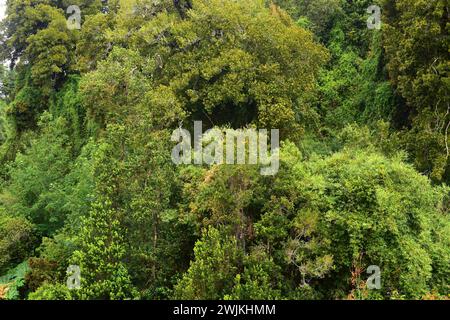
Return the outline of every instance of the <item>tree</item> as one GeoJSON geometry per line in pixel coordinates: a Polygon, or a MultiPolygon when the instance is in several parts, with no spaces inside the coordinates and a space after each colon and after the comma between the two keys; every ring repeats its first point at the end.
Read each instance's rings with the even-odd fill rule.
{"type": "Polygon", "coordinates": [[[223,236],[220,231],[210,226],[209,228],[204,230],[202,237],[195,245],[194,249],[195,259],[191,264],[187,272],[174,288],[174,298],[191,300],[220,299],[229,294],[235,277],[238,272],[239,264],[242,258],[237,246],[236,241],[233,237],[223,236]]]}
{"type": "Polygon", "coordinates": [[[42,234],[47,235],[54,233],[57,229],[62,227],[67,213],[64,209],[64,177],[70,171],[71,151],[71,143],[67,134],[67,121],[61,117],[54,119],[48,112],[41,117],[40,127],[42,128],[41,135],[32,139],[30,147],[23,153],[18,154],[14,162],[10,165],[8,186],[4,191],[2,204],[3,203],[11,215],[26,217],[36,225],[42,234]]]}
{"type": "MultiPolygon", "coordinates": [[[[143,73],[153,80],[151,84],[152,95],[154,102],[168,104],[198,119],[203,119],[211,125],[229,124],[235,128],[253,122],[261,126],[281,128],[285,134],[295,134],[299,128],[296,119],[300,119],[304,125],[315,113],[304,104],[306,98],[314,89],[313,83],[320,65],[326,60],[326,51],[314,42],[310,33],[300,28],[282,11],[268,11],[260,1],[244,1],[230,2],[197,0],[193,2],[192,9],[186,11],[186,18],[181,18],[178,13],[163,11],[136,30],[122,23],[118,25],[117,29],[129,28],[130,47],[143,58],[139,65],[145,61],[146,67],[133,69],[133,74],[139,75],[143,73]]],[[[100,106],[95,108],[96,112],[103,110],[100,106]]]]}
{"type": "Polygon", "coordinates": [[[407,298],[442,299],[449,295],[450,228],[448,175],[447,129],[448,117],[448,10],[446,1],[366,0],[57,0],[8,0],[7,16],[0,24],[0,59],[11,68],[0,68],[0,298],[17,299],[401,299],[407,298]],[[192,131],[193,121],[203,120],[203,133],[208,129],[231,133],[232,129],[281,129],[280,163],[274,176],[262,176],[261,165],[229,164],[176,164],[171,160],[173,131],[182,128],[192,131]],[[368,6],[375,4],[383,5],[381,31],[367,28],[368,6]],[[71,291],[66,285],[68,267],[75,265],[81,268],[81,289],[71,291]],[[81,30],[67,29],[68,5],[77,5],[81,10],[81,30]],[[381,270],[381,289],[370,291],[366,282],[368,268],[381,270]]]}
{"type": "Polygon", "coordinates": [[[407,148],[413,156],[416,165],[420,171],[429,174],[434,180],[448,180],[449,174],[450,149],[448,139],[450,125],[449,78],[449,68],[448,49],[449,45],[448,24],[448,4],[445,0],[438,1],[385,1],[385,7],[386,25],[384,31],[385,40],[384,45],[388,60],[387,64],[391,80],[402,96],[406,99],[408,107],[406,111],[409,118],[408,125],[413,128],[406,128],[405,140],[407,148]]]}
{"type": "Polygon", "coordinates": [[[62,284],[50,284],[46,283],[28,296],[28,300],[72,300],[73,298],[71,293],[67,286],[62,284]]]}
{"type": "Polygon", "coordinates": [[[439,287],[437,282],[432,280],[433,271],[440,275],[442,271],[433,261],[434,251],[433,246],[442,241],[435,242],[437,234],[441,236],[447,227],[435,225],[447,214],[441,208],[445,191],[433,188],[427,178],[418,174],[398,157],[387,159],[379,154],[349,147],[327,158],[304,162],[294,146],[286,146],[282,154],[285,171],[278,177],[273,187],[274,195],[266,212],[256,226],[257,235],[274,249],[286,250],[290,261],[296,261],[300,274],[306,275],[309,285],[331,298],[338,298],[350,290],[351,278],[349,270],[363,270],[370,265],[378,265],[383,270],[382,277],[383,286],[379,294],[387,298],[394,289],[409,297],[419,297],[432,288],[439,287]],[[328,255],[333,260],[332,269],[326,267],[329,263],[328,255]],[[295,241],[293,251],[289,241],[295,241]],[[313,271],[319,266],[320,273],[313,271]],[[318,274],[320,279],[314,280],[318,274]]]}
{"type": "Polygon", "coordinates": [[[263,247],[255,247],[251,253],[248,256],[244,257],[244,269],[242,273],[235,276],[235,282],[230,295],[226,295],[223,299],[236,300],[268,300],[281,299],[282,297],[283,281],[282,270],[265,251],[263,247]]]}
{"type": "Polygon", "coordinates": [[[37,244],[36,230],[32,223],[25,219],[20,217],[14,218],[6,215],[0,207],[0,274],[2,274],[12,267],[24,261],[28,256],[32,254],[37,244]]]}
{"type": "Polygon", "coordinates": [[[90,213],[83,222],[83,226],[80,236],[80,248],[74,252],[72,260],[75,264],[79,265],[81,272],[81,287],[76,295],[81,299],[131,299],[135,297],[136,293],[123,260],[125,255],[126,249],[124,245],[124,232],[119,219],[120,213],[111,208],[111,203],[106,199],[93,204],[90,213]]]}
{"type": "Polygon", "coordinates": [[[119,167],[113,165],[115,159],[107,159],[112,155],[113,147],[107,143],[102,143],[98,147],[94,157],[94,168],[97,178],[94,191],[94,198],[88,215],[82,218],[82,227],[77,238],[78,248],[73,254],[71,262],[79,266],[81,271],[81,288],[78,293],[78,297],[82,299],[132,299],[136,294],[135,289],[132,284],[125,263],[126,250],[125,233],[125,228],[123,224],[123,210],[116,206],[117,201],[113,195],[117,193],[119,187],[118,180],[119,167]],[[109,169],[115,167],[114,172],[109,169]]]}

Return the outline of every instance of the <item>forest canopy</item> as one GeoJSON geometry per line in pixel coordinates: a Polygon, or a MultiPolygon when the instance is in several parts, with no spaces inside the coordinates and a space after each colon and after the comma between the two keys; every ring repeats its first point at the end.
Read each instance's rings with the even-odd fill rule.
{"type": "Polygon", "coordinates": [[[46,300],[103,299],[449,299],[450,295],[450,79],[449,9],[447,0],[69,0],[6,0],[6,15],[0,23],[0,186],[0,299],[46,300]],[[172,158],[174,130],[194,132],[194,121],[201,121],[203,131],[279,130],[279,169],[275,175],[260,175],[260,164],[175,164],[172,158]],[[381,286],[374,289],[367,284],[369,266],[381,269],[381,286]],[[74,289],[67,285],[74,265],[79,272],[79,287],[74,289]],[[370,6],[380,8],[381,28],[371,27],[375,17],[370,6]]]}

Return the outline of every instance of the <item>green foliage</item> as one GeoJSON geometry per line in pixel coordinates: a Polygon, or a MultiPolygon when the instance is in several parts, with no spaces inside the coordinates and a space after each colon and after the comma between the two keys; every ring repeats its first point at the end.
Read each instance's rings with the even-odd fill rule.
{"type": "MultiPolygon", "coordinates": [[[[329,277],[324,279],[323,284],[327,290],[329,297],[338,298],[343,293],[341,290],[351,283],[350,275],[347,270],[354,268],[363,269],[372,264],[379,265],[383,272],[383,289],[380,293],[386,295],[394,288],[409,297],[419,297],[435,284],[431,282],[432,274],[433,238],[435,233],[442,235],[445,229],[436,225],[435,221],[445,217],[445,212],[439,209],[445,194],[434,189],[426,178],[417,174],[410,166],[403,164],[399,158],[387,159],[378,154],[352,148],[324,159],[318,159],[305,163],[287,153],[286,172],[279,176],[273,190],[283,190],[280,196],[272,199],[274,208],[282,211],[285,206],[287,216],[282,225],[292,226],[296,231],[296,238],[292,239],[296,247],[296,254],[307,258],[312,252],[317,258],[310,257],[304,265],[294,256],[295,265],[299,265],[299,272],[305,275],[319,266],[320,274],[313,271],[309,278],[322,277],[327,265],[327,256],[332,257],[333,267],[329,277]]],[[[274,240],[291,232],[276,234],[268,231],[271,225],[269,221],[279,221],[263,217],[262,231],[265,237],[271,236],[274,240]]],[[[285,237],[280,245],[286,246],[291,260],[294,253],[285,237]]],[[[274,215],[270,210],[267,214],[274,215]]]]}
{"type": "Polygon", "coordinates": [[[313,33],[323,41],[327,41],[327,34],[332,25],[338,18],[342,17],[343,13],[343,1],[339,0],[297,0],[297,6],[300,17],[306,17],[311,23],[310,28],[315,32],[313,33]]]}
{"type": "MultiPolygon", "coordinates": [[[[97,151],[94,160],[100,176],[96,186],[95,200],[92,204],[88,215],[81,219],[82,225],[79,236],[79,247],[73,254],[71,261],[75,264],[80,266],[82,279],[82,287],[77,294],[80,299],[118,299],[133,298],[135,294],[124,260],[126,251],[124,232],[122,221],[123,212],[114,206],[111,200],[118,186],[115,180],[115,174],[111,175],[105,169],[110,170],[109,166],[110,162],[106,161],[112,149],[111,145],[102,144],[97,151]]],[[[116,174],[119,169],[116,167],[116,174]]]]}
{"type": "Polygon", "coordinates": [[[7,69],[4,65],[0,65],[0,92],[1,100],[8,102],[10,102],[10,100],[14,92],[15,80],[15,74],[14,70],[11,70],[7,69]]]}
{"type": "Polygon", "coordinates": [[[67,122],[69,126],[67,133],[70,137],[74,149],[74,153],[79,151],[86,141],[86,133],[84,132],[86,111],[82,103],[82,99],[78,89],[79,77],[77,76],[70,76],[61,89],[54,97],[50,106],[50,111],[54,117],[63,117],[67,122]]]}
{"type": "Polygon", "coordinates": [[[13,118],[19,132],[23,131],[24,129],[35,128],[39,113],[44,110],[46,101],[44,93],[39,90],[38,86],[32,84],[30,78],[31,78],[29,70],[25,71],[24,79],[20,79],[19,82],[23,82],[22,86],[18,88],[13,100],[9,106],[7,111],[13,118]]]}
{"type": "Polygon", "coordinates": [[[5,275],[0,277],[0,291],[1,289],[0,299],[15,300],[20,298],[20,289],[24,286],[25,282],[25,276],[29,269],[28,263],[25,261],[16,266],[16,267],[8,271],[5,275]]]}
{"type": "Polygon", "coordinates": [[[257,247],[252,254],[244,259],[244,272],[235,276],[235,283],[231,294],[224,297],[227,300],[268,300],[281,299],[282,295],[281,291],[283,279],[281,273],[281,269],[264,251],[257,247]]]}
{"type": "Polygon", "coordinates": [[[408,124],[413,127],[405,133],[406,147],[414,157],[415,163],[421,172],[427,172],[435,180],[449,181],[450,155],[448,137],[450,125],[449,78],[450,63],[448,56],[448,49],[450,43],[448,17],[448,2],[442,1],[424,1],[385,1],[385,9],[387,21],[384,33],[386,40],[384,44],[388,60],[387,66],[393,83],[407,102],[406,114],[409,118],[408,124]]]}
{"type": "Polygon", "coordinates": [[[36,291],[43,283],[48,282],[52,282],[58,278],[55,279],[55,274],[54,270],[56,263],[40,258],[30,258],[28,261],[31,271],[26,275],[25,280],[28,289],[32,292],[36,291]]]}
{"type": "Polygon", "coordinates": [[[2,274],[11,267],[18,264],[32,254],[35,247],[37,239],[34,225],[27,220],[21,217],[12,217],[5,214],[0,208],[0,274],[2,274]]]}
{"type": "Polygon", "coordinates": [[[6,111],[5,113],[6,105],[2,100],[0,103],[0,146],[4,144],[8,137],[8,121],[6,117],[6,111]]]}
{"type": "Polygon", "coordinates": [[[41,118],[40,126],[42,131],[40,135],[32,140],[29,148],[23,153],[17,155],[15,161],[11,164],[9,172],[10,178],[8,185],[2,197],[2,202],[10,213],[17,216],[24,216],[31,220],[43,234],[50,234],[62,226],[66,215],[63,203],[65,197],[63,192],[64,176],[68,173],[71,159],[70,140],[66,132],[68,124],[64,118],[53,119],[51,114],[46,113],[41,118]]]}
{"type": "Polygon", "coordinates": [[[448,188],[441,189],[432,187],[428,179],[416,173],[413,168],[403,162],[402,154],[396,156],[382,140],[388,138],[372,138],[370,132],[349,126],[341,135],[343,150],[330,156],[321,157],[313,155],[306,160],[291,142],[282,147],[282,166],[278,175],[273,179],[262,179],[250,170],[233,166],[213,167],[202,172],[203,177],[186,180],[185,191],[192,202],[187,206],[201,226],[220,227],[220,231],[205,233],[196,245],[195,258],[187,272],[175,288],[175,297],[193,299],[280,298],[282,291],[289,296],[303,299],[316,298],[339,299],[368,297],[362,273],[371,265],[379,265],[382,270],[383,288],[375,293],[370,293],[371,298],[389,298],[394,290],[409,298],[419,298],[434,289],[445,295],[449,289],[445,285],[448,271],[439,264],[449,252],[446,243],[449,239],[447,210],[444,203],[448,188]],[[217,240],[232,238],[232,248],[217,240]],[[395,156],[388,158],[380,154],[379,149],[395,156]],[[259,253],[259,261],[254,259],[255,252],[259,253]],[[234,275],[234,284],[229,280],[234,275]]]}
{"type": "Polygon", "coordinates": [[[77,294],[80,299],[117,299],[134,298],[135,291],[132,285],[126,268],[123,262],[125,251],[123,236],[124,233],[117,218],[118,213],[111,209],[107,199],[102,202],[94,203],[89,215],[83,222],[84,224],[81,236],[83,242],[80,243],[80,250],[75,251],[72,260],[75,263],[80,266],[82,279],[82,286],[77,294]]]}
{"type": "Polygon", "coordinates": [[[58,284],[50,284],[46,283],[28,296],[28,300],[71,300],[73,299],[72,295],[70,291],[66,285],[58,284]]]}
{"type": "Polygon", "coordinates": [[[155,60],[151,62],[156,92],[153,99],[157,103],[161,100],[183,110],[197,119],[202,119],[216,125],[229,124],[233,127],[239,127],[252,122],[265,127],[281,127],[286,134],[293,134],[315,115],[313,111],[303,104],[314,88],[313,81],[321,64],[325,61],[327,56],[323,48],[314,42],[310,33],[298,27],[284,12],[277,10],[268,11],[260,1],[208,1],[198,0],[193,2],[193,9],[188,11],[185,19],[179,18],[177,14],[162,13],[146,23],[136,32],[132,42],[138,52],[155,60]],[[232,113],[237,116],[228,118],[232,113]]]}
{"type": "Polygon", "coordinates": [[[197,241],[194,248],[195,260],[191,263],[190,267],[185,275],[176,285],[174,291],[174,295],[176,299],[198,300],[207,299],[214,300],[221,299],[227,294],[239,269],[239,263],[241,259],[235,238],[223,236],[217,229],[211,227],[204,231],[201,239],[197,241]]]}
{"type": "Polygon", "coordinates": [[[0,59],[11,68],[0,67],[0,276],[0,299],[63,300],[90,299],[443,299],[449,296],[450,222],[448,123],[448,9],[445,1],[405,0],[236,0],[112,0],[7,0],[7,15],[0,24],[0,59]],[[171,132],[180,127],[192,130],[192,121],[203,120],[203,129],[279,128],[281,133],[280,168],[275,176],[261,176],[259,165],[175,165],[171,158],[171,132]],[[382,31],[367,29],[368,7],[374,4],[382,5],[382,31]],[[81,30],[70,30],[66,24],[68,5],[78,5],[82,11],[81,30]],[[66,286],[68,266],[77,264],[81,270],[81,289],[72,291],[66,286]],[[365,282],[369,265],[380,266],[382,289],[370,290],[365,282]]]}

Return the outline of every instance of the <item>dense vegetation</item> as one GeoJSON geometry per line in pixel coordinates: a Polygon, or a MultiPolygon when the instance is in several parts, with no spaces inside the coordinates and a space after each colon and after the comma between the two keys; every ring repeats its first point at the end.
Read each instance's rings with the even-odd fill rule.
{"type": "Polygon", "coordinates": [[[0,69],[0,299],[442,299],[450,296],[450,150],[449,9],[447,0],[158,0],[7,0],[7,15],[1,23],[0,54],[5,66],[0,69]],[[194,120],[202,120],[206,128],[279,128],[281,135],[280,168],[277,175],[263,177],[256,165],[175,165],[171,158],[171,132],[180,126],[192,129],[194,120]],[[366,268],[377,264],[381,270],[382,289],[368,290],[366,268]],[[81,289],[69,291],[66,271],[70,264],[81,267],[81,289]],[[382,29],[369,29],[367,8],[375,3],[382,8],[382,29]],[[66,8],[77,4],[81,10],[81,29],[68,29],[66,8]]]}

